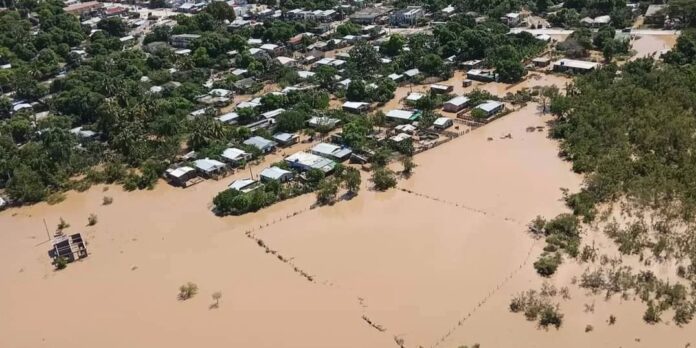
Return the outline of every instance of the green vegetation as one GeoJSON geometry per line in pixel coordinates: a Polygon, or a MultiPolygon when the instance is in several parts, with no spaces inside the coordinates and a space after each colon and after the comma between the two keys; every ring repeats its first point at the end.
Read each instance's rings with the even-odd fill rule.
{"type": "Polygon", "coordinates": [[[537,321],[540,327],[545,328],[552,326],[558,329],[562,325],[563,319],[563,315],[559,309],[559,305],[553,303],[554,298],[559,295],[559,291],[552,285],[544,282],[541,291],[531,290],[519,294],[512,299],[509,308],[512,313],[523,313],[526,319],[530,321],[537,321]]]}
{"type": "Polygon", "coordinates": [[[98,218],[96,214],[90,214],[88,218],[88,226],[93,226],[97,224],[98,220],[98,218]]]}
{"type": "Polygon", "coordinates": [[[187,300],[195,296],[198,292],[198,287],[195,283],[191,282],[187,282],[187,283],[180,286],[179,289],[178,299],[182,301],[187,300]]]}
{"type": "Polygon", "coordinates": [[[371,179],[373,183],[375,188],[380,191],[385,191],[396,186],[397,182],[395,175],[392,171],[385,167],[378,167],[373,170],[373,174],[371,179]]]}

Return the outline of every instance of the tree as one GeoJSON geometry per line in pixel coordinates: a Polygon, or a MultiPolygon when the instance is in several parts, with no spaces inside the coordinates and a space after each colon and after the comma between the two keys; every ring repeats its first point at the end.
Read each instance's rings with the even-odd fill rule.
{"type": "Polygon", "coordinates": [[[12,199],[24,203],[31,203],[40,201],[46,198],[47,190],[43,183],[40,175],[25,165],[22,165],[15,169],[11,178],[6,185],[7,192],[12,199]]]}
{"type": "Polygon", "coordinates": [[[398,34],[390,35],[390,39],[381,46],[380,52],[388,56],[396,56],[400,53],[402,49],[405,44],[405,40],[403,36],[398,34]]]}
{"type": "Polygon", "coordinates": [[[127,24],[118,16],[114,16],[112,17],[108,17],[98,22],[97,27],[112,36],[117,37],[122,37],[126,35],[128,30],[127,24]]]}
{"type": "Polygon", "coordinates": [[[338,183],[332,178],[324,178],[318,183],[317,197],[317,201],[321,204],[329,204],[334,202],[336,198],[338,191],[338,183]]]}
{"type": "Polygon", "coordinates": [[[380,66],[380,59],[378,54],[372,45],[365,41],[359,41],[349,52],[351,65],[356,72],[365,76],[373,74],[380,66]]]}
{"type": "Polygon", "coordinates": [[[416,166],[411,156],[403,156],[402,159],[402,164],[403,168],[402,173],[407,176],[408,176],[412,175],[413,171],[413,170],[416,166]]]}
{"type": "Polygon", "coordinates": [[[500,60],[495,67],[498,76],[500,81],[508,83],[514,83],[520,81],[526,72],[524,66],[519,61],[507,59],[508,60],[500,60]]]}
{"type": "Polygon", "coordinates": [[[366,100],[368,96],[364,82],[361,80],[354,80],[349,83],[347,88],[346,95],[347,100],[352,101],[362,101],[366,100]]]}
{"type": "Polygon", "coordinates": [[[383,167],[378,167],[373,170],[373,174],[371,179],[376,189],[380,191],[385,191],[396,186],[397,182],[395,176],[393,172],[387,168],[383,167]]]}
{"type": "Polygon", "coordinates": [[[361,175],[359,170],[355,168],[351,167],[347,167],[344,172],[342,176],[343,185],[350,195],[356,195],[360,188],[361,182],[361,175]]]}
{"type": "Polygon", "coordinates": [[[214,306],[211,307],[213,308],[218,308],[219,306],[219,302],[222,296],[222,292],[218,291],[215,291],[211,296],[213,300],[214,302],[215,300],[214,306]]]}
{"type": "Polygon", "coordinates": [[[418,65],[418,69],[424,73],[430,76],[440,76],[445,73],[445,69],[444,62],[440,56],[430,53],[432,54],[427,54],[421,58],[418,65]]]}
{"type": "Polygon", "coordinates": [[[538,260],[534,263],[534,267],[541,276],[548,277],[553,275],[562,261],[561,255],[558,252],[553,254],[542,254],[538,260]]]}
{"type": "Polygon", "coordinates": [[[283,132],[288,132],[292,133],[296,132],[305,128],[305,123],[308,115],[301,111],[289,110],[285,111],[276,117],[276,131],[283,132]]]}

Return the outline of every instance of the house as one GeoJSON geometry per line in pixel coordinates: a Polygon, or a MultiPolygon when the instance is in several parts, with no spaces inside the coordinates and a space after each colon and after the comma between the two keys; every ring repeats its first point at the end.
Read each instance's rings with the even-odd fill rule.
{"type": "Polygon", "coordinates": [[[413,69],[411,69],[404,72],[404,75],[409,78],[414,78],[420,74],[420,73],[419,69],[415,68],[413,69]]]}
{"type": "Polygon", "coordinates": [[[352,102],[348,101],[350,102],[346,102],[342,105],[342,109],[345,111],[353,113],[363,113],[369,111],[370,107],[370,104],[365,102],[352,102]]]}
{"type": "Polygon", "coordinates": [[[471,60],[461,63],[462,67],[468,70],[473,69],[480,69],[483,65],[483,60],[471,60]]]}
{"type": "Polygon", "coordinates": [[[444,111],[449,112],[458,112],[465,108],[468,104],[469,102],[469,98],[465,96],[458,96],[451,99],[444,103],[443,108],[444,111]]]}
{"type": "Polygon", "coordinates": [[[404,75],[400,74],[393,73],[389,75],[388,74],[388,78],[395,82],[399,82],[403,79],[404,75]]]}
{"type": "Polygon", "coordinates": [[[231,72],[232,75],[236,77],[244,77],[248,74],[248,70],[246,69],[237,68],[231,72]]]}
{"type": "Polygon", "coordinates": [[[431,93],[442,94],[449,93],[453,91],[453,86],[449,85],[437,84],[432,84],[431,86],[430,84],[430,89],[431,93]]]}
{"type": "Polygon", "coordinates": [[[213,177],[222,173],[225,169],[225,164],[219,161],[212,159],[207,158],[203,159],[199,159],[194,161],[194,165],[200,174],[206,177],[213,177]]]}
{"type": "Polygon", "coordinates": [[[314,154],[334,160],[340,162],[344,161],[350,157],[352,150],[348,148],[338,146],[333,144],[327,143],[320,143],[311,148],[310,152],[314,154]]]}
{"type": "Polygon", "coordinates": [[[176,48],[190,48],[194,41],[201,37],[197,34],[178,34],[171,36],[169,41],[170,45],[176,48]]]}
{"type": "Polygon", "coordinates": [[[288,57],[282,56],[280,56],[275,59],[283,66],[292,67],[297,66],[297,62],[295,59],[288,57]]]}
{"type": "Polygon", "coordinates": [[[267,43],[268,44],[264,44],[259,47],[260,49],[265,51],[271,55],[274,56],[279,55],[283,53],[283,47],[280,46],[275,44],[267,43]]]}
{"type": "Polygon", "coordinates": [[[83,127],[77,127],[70,130],[70,133],[76,135],[78,138],[86,140],[95,138],[99,135],[95,131],[83,129],[83,127]]]}
{"type": "Polygon", "coordinates": [[[467,78],[471,80],[474,80],[484,82],[488,82],[495,81],[496,79],[495,75],[492,71],[488,70],[474,69],[472,69],[467,72],[467,78]]]}
{"type": "Polygon", "coordinates": [[[666,11],[668,5],[664,4],[653,4],[649,5],[644,16],[646,24],[655,25],[661,25],[665,22],[666,18],[666,11]]]}
{"type": "Polygon", "coordinates": [[[445,16],[450,16],[456,11],[455,7],[450,4],[451,5],[449,5],[441,10],[441,13],[445,16]]]}
{"type": "Polygon", "coordinates": [[[445,117],[441,117],[439,118],[438,118],[434,121],[433,126],[435,129],[442,130],[446,129],[452,126],[454,122],[451,118],[445,117]]]}
{"type": "Polygon", "coordinates": [[[234,165],[239,165],[251,159],[252,155],[243,150],[236,148],[226,148],[221,155],[222,160],[234,165]]]}
{"type": "Polygon", "coordinates": [[[171,168],[166,170],[165,175],[166,179],[173,185],[178,186],[186,186],[187,182],[196,176],[196,171],[194,168],[187,166],[182,166],[177,168],[171,168]]]}
{"type": "Polygon", "coordinates": [[[261,114],[262,117],[266,119],[273,119],[284,112],[285,112],[285,109],[281,108],[273,110],[272,110],[261,114]]]}
{"type": "Polygon", "coordinates": [[[380,22],[390,13],[392,9],[387,7],[367,7],[356,12],[350,16],[350,21],[357,24],[365,25],[374,24],[380,22]]]}
{"type": "Polygon", "coordinates": [[[297,71],[298,76],[299,78],[304,80],[312,78],[315,74],[314,72],[308,71],[297,71]]]}
{"type": "Polygon", "coordinates": [[[219,121],[226,124],[236,124],[238,121],[239,115],[235,112],[229,112],[224,114],[217,117],[215,118],[219,121]]]}
{"type": "Polygon", "coordinates": [[[276,166],[272,166],[261,171],[259,175],[261,181],[266,182],[271,181],[286,182],[292,180],[294,176],[292,172],[278,167],[276,166]]]}
{"type": "Polygon", "coordinates": [[[234,82],[233,86],[236,91],[243,94],[250,91],[256,86],[256,82],[254,78],[248,77],[250,78],[245,78],[234,82]]]}
{"type": "Polygon", "coordinates": [[[247,193],[252,191],[260,186],[259,182],[249,178],[242,179],[234,180],[229,186],[228,184],[228,189],[235,190],[243,193],[247,193]]]}
{"type": "Polygon", "coordinates": [[[315,128],[324,127],[329,129],[333,129],[337,127],[341,120],[337,119],[328,117],[318,116],[313,116],[308,122],[308,123],[311,128],[315,128]]]}
{"type": "Polygon", "coordinates": [[[396,126],[393,128],[401,133],[412,134],[413,134],[417,131],[417,127],[413,125],[409,124],[401,124],[396,126]]]}
{"type": "Polygon", "coordinates": [[[516,26],[520,23],[521,17],[520,13],[507,13],[507,14],[500,18],[502,22],[511,27],[516,26]]]}
{"type": "Polygon", "coordinates": [[[544,57],[533,58],[532,62],[535,67],[537,67],[541,68],[546,67],[550,65],[550,58],[544,57]]]}
{"type": "Polygon", "coordinates": [[[392,25],[397,26],[403,27],[414,26],[417,24],[417,21],[425,16],[425,11],[422,6],[408,6],[404,9],[398,10],[390,14],[390,21],[392,25]]]}
{"type": "Polygon", "coordinates": [[[102,3],[95,1],[90,1],[86,2],[72,4],[63,8],[63,11],[67,13],[79,16],[93,12],[97,11],[103,7],[102,3]]]}
{"type": "Polygon", "coordinates": [[[502,102],[491,100],[489,100],[479,105],[474,108],[485,112],[488,116],[488,117],[492,116],[501,111],[504,109],[504,105],[502,102]]]}
{"type": "Polygon", "coordinates": [[[466,79],[462,81],[462,86],[465,87],[469,87],[473,85],[473,81],[469,79],[466,79]]]}
{"type": "Polygon", "coordinates": [[[417,92],[411,92],[405,98],[407,103],[414,103],[423,98],[424,96],[425,98],[425,94],[417,92]]]}
{"type": "Polygon", "coordinates": [[[247,44],[252,47],[258,47],[264,44],[262,39],[253,38],[250,38],[247,40],[247,44]]]}
{"type": "Polygon", "coordinates": [[[273,135],[273,140],[282,146],[289,146],[295,144],[299,140],[299,136],[297,134],[281,132],[273,135]]]}
{"type": "Polygon", "coordinates": [[[583,73],[589,72],[594,70],[599,67],[599,63],[578,60],[570,59],[561,59],[553,63],[553,70],[557,72],[583,73]]]}
{"type": "Polygon", "coordinates": [[[420,111],[414,110],[408,110],[394,109],[396,110],[391,110],[385,115],[387,119],[396,122],[400,123],[407,122],[412,122],[418,119],[421,115],[420,111]]]}
{"type": "Polygon", "coordinates": [[[327,158],[322,157],[311,153],[303,152],[298,152],[285,158],[285,162],[292,168],[302,171],[307,171],[313,169],[317,169],[321,171],[326,174],[330,172],[335,168],[336,164],[335,162],[327,158]]]}
{"type": "Polygon", "coordinates": [[[253,136],[242,143],[246,145],[255,147],[263,153],[268,153],[274,150],[277,144],[273,141],[264,138],[259,136],[253,136]]]}

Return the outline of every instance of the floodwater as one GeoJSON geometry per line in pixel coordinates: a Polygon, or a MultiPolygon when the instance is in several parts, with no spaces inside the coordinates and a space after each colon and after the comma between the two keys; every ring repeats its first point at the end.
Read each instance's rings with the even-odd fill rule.
{"type": "Polygon", "coordinates": [[[636,39],[632,41],[632,49],[636,51],[636,54],[630,59],[633,60],[653,56],[659,59],[660,52],[671,49],[675,46],[678,35],[674,34],[675,35],[639,35],[636,39]]]}
{"type": "MultiPolygon", "coordinates": [[[[160,183],[155,190],[127,193],[115,187],[96,186],[84,193],[70,193],[65,201],[53,206],[42,204],[1,212],[0,277],[4,296],[0,296],[0,347],[75,346],[123,347],[132,346],[205,347],[396,347],[395,336],[407,347],[452,347],[479,342],[484,347],[534,347],[680,347],[696,339],[694,331],[665,324],[649,326],[641,321],[643,306],[634,302],[603,302],[603,298],[588,297],[569,283],[580,267],[567,260],[553,279],[554,284],[571,286],[572,299],[561,303],[565,319],[562,329],[545,331],[508,310],[511,295],[542,284],[531,265],[543,246],[528,236],[525,225],[536,215],[552,216],[564,211],[561,188],[577,191],[582,179],[557,157],[557,145],[542,132],[526,132],[527,127],[544,126],[547,119],[532,104],[415,158],[415,175],[399,182],[399,189],[381,193],[368,190],[367,174],[359,196],[328,207],[309,209],[315,197],[306,195],[245,216],[218,218],[210,212],[212,197],[233,179],[207,181],[184,190],[160,183]],[[62,216],[71,226],[67,233],[81,232],[89,242],[90,257],[56,273],[49,264],[44,219],[52,231],[62,216]],[[188,301],[177,301],[178,287],[189,280],[199,285],[199,294],[188,301]],[[223,292],[219,308],[209,308],[215,291],[223,292]],[[90,212],[99,215],[96,226],[85,227],[90,212]],[[598,301],[595,313],[585,313],[584,303],[598,301]],[[615,326],[605,324],[610,313],[619,317],[615,326]],[[104,195],[114,197],[113,205],[101,206],[104,195]],[[584,333],[586,324],[594,324],[594,332],[584,333]]],[[[252,169],[256,172],[281,157],[275,154],[252,169]]],[[[301,143],[286,153],[309,146],[301,143]]],[[[245,170],[233,176],[248,177],[245,170]]]]}

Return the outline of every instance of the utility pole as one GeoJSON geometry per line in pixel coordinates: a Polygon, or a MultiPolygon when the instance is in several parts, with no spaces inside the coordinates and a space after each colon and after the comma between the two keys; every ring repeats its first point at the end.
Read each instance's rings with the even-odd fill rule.
{"type": "Polygon", "coordinates": [[[48,241],[52,240],[51,239],[50,233],[47,226],[46,220],[44,217],[43,221],[47,235],[48,241]]]}

